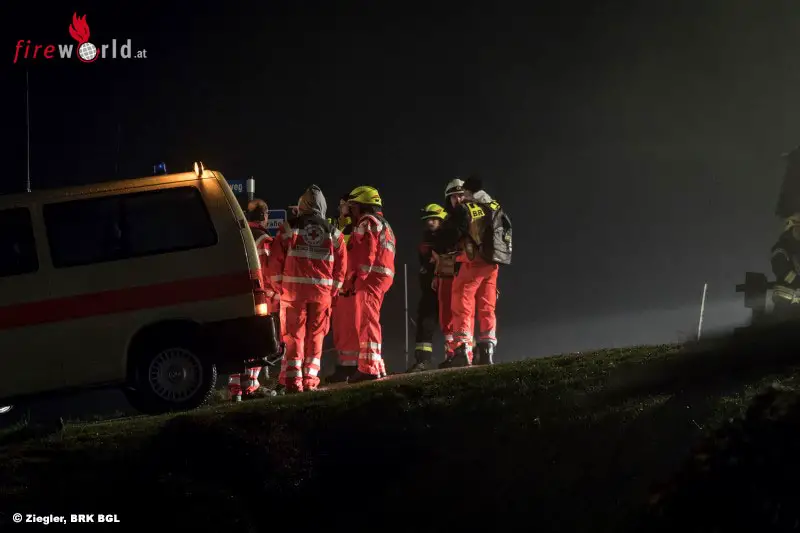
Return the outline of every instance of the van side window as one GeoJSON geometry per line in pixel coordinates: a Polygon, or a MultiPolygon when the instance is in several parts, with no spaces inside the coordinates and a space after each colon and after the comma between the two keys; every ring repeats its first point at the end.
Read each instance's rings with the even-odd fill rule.
{"type": "Polygon", "coordinates": [[[44,205],[43,212],[54,266],[58,268],[175,252],[211,246],[217,244],[217,235],[200,192],[194,187],[173,188],[44,205]]]}
{"type": "Polygon", "coordinates": [[[27,208],[13,208],[0,211],[0,277],[6,277],[35,272],[39,269],[39,265],[30,213],[27,208]]]}

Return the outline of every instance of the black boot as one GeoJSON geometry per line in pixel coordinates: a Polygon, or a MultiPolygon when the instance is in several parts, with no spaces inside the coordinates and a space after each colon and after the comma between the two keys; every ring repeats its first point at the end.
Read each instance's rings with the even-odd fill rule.
{"type": "Polygon", "coordinates": [[[449,358],[439,365],[440,370],[441,369],[463,367],[469,367],[471,364],[467,355],[467,348],[466,344],[461,344],[455,351],[452,357],[449,358]]]}
{"type": "Polygon", "coordinates": [[[348,379],[348,383],[352,384],[361,382],[370,381],[374,381],[380,379],[380,376],[378,375],[367,374],[360,371],[358,371],[351,375],[348,379]]]}
{"type": "Polygon", "coordinates": [[[329,375],[325,380],[326,384],[341,383],[347,382],[350,377],[357,372],[357,366],[351,366],[337,365],[335,370],[333,374],[329,375]]]}
{"type": "Polygon", "coordinates": [[[415,351],[415,357],[416,361],[407,371],[408,373],[412,373],[424,371],[430,369],[432,365],[431,360],[431,352],[419,350],[415,351]]]}
{"type": "Polygon", "coordinates": [[[477,349],[479,358],[477,364],[480,365],[493,365],[494,363],[493,359],[494,353],[494,344],[491,342],[483,342],[478,344],[477,349]]]}

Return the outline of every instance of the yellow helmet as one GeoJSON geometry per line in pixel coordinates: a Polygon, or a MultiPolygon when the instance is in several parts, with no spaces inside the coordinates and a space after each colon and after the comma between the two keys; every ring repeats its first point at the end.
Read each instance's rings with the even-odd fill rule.
{"type": "Polygon", "coordinates": [[[348,197],[348,202],[374,206],[382,206],[382,201],[378,191],[376,188],[369,186],[359,186],[352,190],[348,197]]]}
{"type": "Polygon", "coordinates": [[[425,220],[433,218],[437,218],[441,220],[446,220],[447,214],[442,206],[433,203],[425,206],[421,211],[422,215],[420,220],[425,220]]]}

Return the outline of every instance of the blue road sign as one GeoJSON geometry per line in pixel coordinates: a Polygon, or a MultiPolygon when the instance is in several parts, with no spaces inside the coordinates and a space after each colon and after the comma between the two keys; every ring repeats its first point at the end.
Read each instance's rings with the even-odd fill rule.
{"type": "Polygon", "coordinates": [[[227,180],[230,186],[234,193],[238,195],[241,194],[245,194],[246,190],[245,189],[245,180],[227,180]]]}
{"type": "Polygon", "coordinates": [[[286,210],[282,209],[276,210],[268,210],[268,218],[267,233],[271,236],[275,236],[281,223],[287,219],[287,214],[286,210]]]}

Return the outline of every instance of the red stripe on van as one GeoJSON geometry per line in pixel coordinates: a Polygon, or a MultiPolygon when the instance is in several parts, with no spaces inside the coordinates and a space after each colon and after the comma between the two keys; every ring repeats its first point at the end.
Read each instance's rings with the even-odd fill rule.
{"type": "Polygon", "coordinates": [[[0,308],[0,330],[86,318],[96,316],[210,300],[252,293],[253,285],[250,275],[246,272],[198,278],[172,282],[114,290],[5,306],[0,308]]]}

